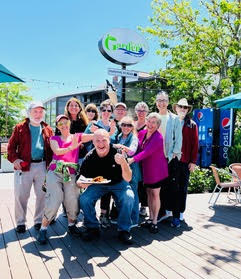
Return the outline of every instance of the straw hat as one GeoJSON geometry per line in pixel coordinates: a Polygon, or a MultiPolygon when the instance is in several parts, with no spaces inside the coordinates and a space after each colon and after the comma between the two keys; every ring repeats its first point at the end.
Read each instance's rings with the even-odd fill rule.
{"type": "Polygon", "coordinates": [[[188,112],[186,113],[190,113],[192,110],[193,106],[188,104],[187,99],[185,98],[183,98],[179,100],[178,103],[173,104],[172,109],[173,107],[173,111],[176,112],[176,108],[177,104],[179,106],[184,106],[188,107],[188,112]]]}

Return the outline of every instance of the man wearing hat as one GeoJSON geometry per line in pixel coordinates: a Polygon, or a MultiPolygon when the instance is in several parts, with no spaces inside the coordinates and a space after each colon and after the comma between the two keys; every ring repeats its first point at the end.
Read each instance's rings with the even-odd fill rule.
{"type": "Polygon", "coordinates": [[[45,114],[45,109],[42,103],[37,101],[30,104],[27,111],[27,118],[23,121],[16,125],[8,143],[8,159],[14,166],[14,183],[15,205],[15,211],[16,231],[23,234],[26,230],[25,221],[26,223],[26,217],[27,205],[32,185],[33,183],[36,199],[34,217],[34,227],[39,231],[43,214],[45,199],[45,194],[42,190],[42,186],[45,180],[46,170],[52,158],[52,151],[50,147],[50,138],[53,134],[51,127],[43,121],[45,114]]]}
{"type": "Polygon", "coordinates": [[[196,164],[198,153],[198,129],[196,124],[188,115],[192,110],[192,106],[188,104],[186,98],[183,98],[173,105],[173,110],[178,116],[181,122],[183,139],[182,144],[182,154],[181,158],[179,162],[179,167],[181,175],[179,177],[179,190],[177,196],[177,203],[180,214],[180,220],[182,221],[184,220],[183,215],[184,210],[185,212],[186,204],[187,190],[189,179],[190,172],[194,171],[196,164]]]}

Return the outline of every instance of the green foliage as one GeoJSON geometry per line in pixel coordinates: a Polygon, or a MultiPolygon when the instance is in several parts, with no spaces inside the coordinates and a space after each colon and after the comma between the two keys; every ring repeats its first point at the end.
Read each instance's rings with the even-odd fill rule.
{"type": "Polygon", "coordinates": [[[235,93],[239,92],[241,88],[241,70],[240,66],[241,56],[241,44],[240,46],[241,35],[240,31],[241,23],[240,17],[241,9],[240,0],[217,0],[201,1],[199,9],[196,10],[192,8],[191,1],[183,0],[178,1],[174,0],[153,0],[151,6],[154,13],[150,19],[151,27],[139,28],[144,32],[158,38],[159,46],[157,53],[161,58],[167,60],[166,69],[160,71],[160,77],[167,79],[168,83],[167,85],[172,87],[171,100],[176,101],[184,96],[196,107],[201,107],[209,105],[213,105],[214,100],[229,94],[232,85],[235,93]]]}
{"type": "Polygon", "coordinates": [[[0,85],[0,128],[1,126],[0,132],[0,136],[3,137],[9,137],[11,134],[14,126],[23,116],[22,117],[22,112],[25,108],[25,104],[31,100],[32,98],[21,91],[27,91],[27,87],[21,83],[3,83],[1,84],[0,85]]]}
{"type": "MultiPolygon", "coordinates": [[[[194,172],[191,173],[190,176],[188,191],[190,193],[199,193],[212,192],[216,184],[213,174],[211,169],[206,169],[197,167],[194,172]]],[[[228,168],[225,168],[223,173],[222,170],[220,171],[219,172],[219,177],[221,182],[227,181],[231,181],[231,175],[230,175],[225,172],[229,172],[228,168]]]]}

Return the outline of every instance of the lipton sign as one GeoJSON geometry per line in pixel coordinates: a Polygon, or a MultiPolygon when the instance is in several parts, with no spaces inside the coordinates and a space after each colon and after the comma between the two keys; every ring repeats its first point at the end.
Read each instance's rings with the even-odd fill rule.
{"type": "Polygon", "coordinates": [[[128,29],[122,28],[116,28],[106,33],[98,43],[99,49],[103,56],[110,61],[116,64],[127,65],[131,65],[135,64],[139,62],[147,55],[148,51],[148,44],[144,38],[134,31],[128,29]]]}

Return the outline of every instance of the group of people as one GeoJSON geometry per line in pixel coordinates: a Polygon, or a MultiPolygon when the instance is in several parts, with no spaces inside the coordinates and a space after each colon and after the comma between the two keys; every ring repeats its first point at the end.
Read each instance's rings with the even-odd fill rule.
{"type": "Polygon", "coordinates": [[[47,240],[47,228],[55,219],[59,208],[62,204],[68,219],[68,232],[73,235],[81,236],[84,240],[89,241],[100,237],[100,228],[110,228],[110,222],[117,223],[119,240],[127,244],[132,244],[131,228],[140,226],[148,228],[151,233],[158,233],[157,223],[173,215],[171,223],[172,227],[179,227],[184,218],[183,214],[185,210],[188,183],[190,172],[194,170],[197,158],[198,148],[198,132],[196,124],[188,115],[193,108],[184,97],[173,105],[173,113],[168,110],[169,98],[166,92],[162,91],[156,95],[156,106],[159,112],[149,112],[148,104],[140,102],[135,106],[136,122],[132,116],[127,116],[128,109],[125,103],[112,104],[109,99],[102,102],[98,110],[95,104],[89,104],[84,108],[77,98],[71,98],[66,104],[64,114],[56,116],[56,127],[55,132],[44,122],[45,108],[41,102],[34,102],[29,105],[27,119],[16,125],[8,144],[8,160],[14,164],[14,177],[15,209],[16,231],[23,234],[26,230],[26,210],[31,188],[33,184],[36,197],[34,220],[34,228],[39,231],[37,239],[40,244],[45,244],[47,240]],[[85,231],[81,232],[76,225],[78,215],[81,209],[83,213],[85,231]],[[96,217],[96,203],[100,198],[100,217],[96,217]],[[140,224],[139,215],[149,217],[140,224]],[[46,193],[41,189],[45,181],[46,187],[46,193]]]}

